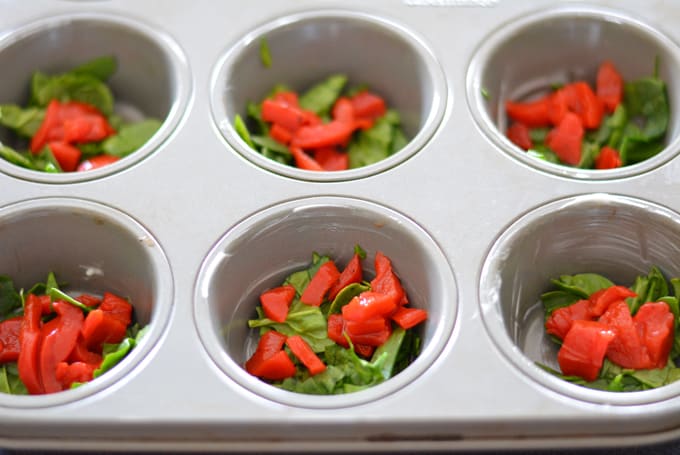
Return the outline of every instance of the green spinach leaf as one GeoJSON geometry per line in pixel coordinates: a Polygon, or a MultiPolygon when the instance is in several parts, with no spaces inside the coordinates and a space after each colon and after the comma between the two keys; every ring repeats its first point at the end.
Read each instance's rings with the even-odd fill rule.
{"type": "Polygon", "coordinates": [[[315,85],[302,94],[299,98],[299,105],[304,109],[309,110],[322,117],[328,116],[333,105],[340,95],[347,82],[347,76],[341,74],[337,74],[329,77],[325,80],[315,85]]]}
{"type": "Polygon", "coordinates": [[[122,157],[126,156],[142,147],[158,130],[162,123],[156,119],[150,118],[140,122],[124,125],[119,129],[118,133],[104,140],[102,144],[102,149],[106,154],[122,157]]]}

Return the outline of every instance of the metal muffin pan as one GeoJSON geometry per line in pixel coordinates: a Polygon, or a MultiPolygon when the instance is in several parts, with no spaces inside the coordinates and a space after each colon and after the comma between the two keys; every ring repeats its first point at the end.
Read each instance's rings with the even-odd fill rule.
{"type": "Polygon", "coordinates": [[[679,164],[679,89],[672,77],[680,65],[675,5],[648,6],[632,0],[579,3],[482,1],[313,1],[193,2],[169,1],[159,10],[155,2],[120,0],[85,2],[9,0],[0,16],[0,58],[4,71],[0,102],[22,102],[28,75],[35,69],[59,69],[97,54],[114,53],[121,59],[115,97],[166,121],[149,145],[115,165],[87,175],[42,176],[0,162],[0,248],[4,272],[30,282],[55,266],[80,288],[109,283],[132,297],[138,316],[152,326],[151,336],[117,369],[82,388],[47,397],[0,397],[0,443],[7,447],[102,449],[330,450],[566,447],[657,442],[680,437],[680,391],[676,385],[628,396],[582,390],[555,380],[532,365],[547,353],[531,311],[550,276],[592,267],[624,279],[654,263],[673,275],[680,267],[674,256],[680,236],[679,164]],[[374,389],[336,397],[309,397],[276,390],[247,376],[239,366],[249,351],[245,323],[256,293],[307,261],[313,251],[346,257],[354,244],[390,255],[415,305],[430,310],[422,356],[404,372],[374,389]],[[503,138],[502,98],[522,93],[548,74],[548,57],[586,75],[601,58],[619,59],[627,77],[649,74],[658,54],[672,105],[667,148],[650,162],[602,174],[576,172],[528,161],[503,138]],[[340,70],[384,93],[402,114],[411,143],[387,161],[360,170],[316,175],[271,164],[251,152],[235,135],[228,121],[277,81],[301,87],[340,70]],[[275,62],[270,69],[258,65],[257,43],[266,36],[275,62]],[[53,221],[63,252],[40,229],[53,221]],[[97,246],[83,249],[80,238],[97,246]]]}

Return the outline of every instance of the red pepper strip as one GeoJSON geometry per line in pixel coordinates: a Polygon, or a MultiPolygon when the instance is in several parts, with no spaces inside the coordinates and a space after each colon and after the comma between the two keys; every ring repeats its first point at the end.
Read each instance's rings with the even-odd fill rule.
{"type": "Polygon", "coordinates": [[[336,171],[347,170],[349,167],[349,155],[336,149],[335,147],[324,147],[314,151],[314,158],[325,171],[336,171]]]}
{"type": "Polygon", "coordinates": [[[603,146],[595,161],[595,165],[596,169],[612,169],[616,168],[621,167],[623,163],[617,150],[607,146],[603,146]]]}
{"type": "Polygon", "coordinates": [[[428,316],[428,312],[424,309],[414,308],[400,307],[391,317],[393,321],[398,324],[401,328],[407,329],[411,328],[417,325],[426,320],[428,316]]]}
{"type": "Polygon", "coordinates": [[[262,118],[265,121],[278,124],[293,133],[294,133],[301,127],[306,124],[306,118],[301,109],[295,106],[293,106],[284,101],[278,101],[270,99],[265,99],[262,104],[261,112],[262,118]]]}
{"type": "Polygon", "coordinates": [[[64,301],[55,301],[53,305],[58,316],[44,326],[40,354],[40,375],[46,393],[53,393],[63,390],[63,385],[56,379],[56,369],[58,364],[67,358],[75,346],[82,327],[84,318],[82,310],[64,301]]]}
{"type": "Polygon", "coordinates": [[[344,332],[344,326],[345,322],[341,314],[330,314],[328,317],[327,326],[327,330],[328,338],[335,342],[337,344],[348,349],[349,343],[343,334],[344,332]]]}
{"type": "Polygon", "coordinates": [[[654,362],[650,359],[649,355],[632,317],[628,305],[622,300],[611,304],[603,315],[599,318],[599,322],[616,334],[608,348],[606,354],[611,361],[625,368],[640,369],[647,369],[654,368],[654,362]]]}
{"type": "Polygon", "coordinates": [[[355,126],[336,120],[329,122],[329,123],[311,126],[303,126],[296,131],[290,145],[305,149],[315,149],[332,146],[344,146],[350,139],[355,126]]]}
{"type": "Polygon", "coordinates": [[[345,325],[345,329],[349,337],[353,344],[363,344],[377,347],[385,343],[390,336],[392,332],[391,324],[384,318],[375,318],[375,321],[382,323],[379,329],[374,331],[368,332],[368,326],[362,324],[369,324],[373,326],[374,322],[358,322],[346,321],[345,325]]]}
{"type": "Polygon", "coordinates": [[[294,287],[290,285],[286,285],[264,291],[260,296],[261,305],[266,317],[276,322],[285,322],[288,313],[289,307],[296,294],[296,291],[294,287]]]}
{"type": "Polygon", "coordinates": [[[56,365],[55,376],[57,380],[61,384],[62,390],[69,389],[74,382],[82,383],[91,381],[93,378],[93,373],[101,364],[86,363],[84,362],[76,362],[69,364],[65,362],[61,362],[56,365]]]}
{"type": "Polygon", "coordinates": [[[359,321],[355,321],[349,320],[345,321],[345,330],[350,336],[363,335],[378,332],[384,329],[387,322],[385,317],[379,316],[370,319],[359,321]]]}
{"type": "Polygon", "coordinates": [[[41,324],[42,304],[39,298],[30,293],[25,300],[24,315],[20,336],[21,349],[18,359],[18,369],[20,378],[30,394],[40,394],[45,393],[40,377],[39,356],[40,352],[41,332],[41,324]]]}
{"type": "Polygon", "coordinates": [[[290,91],[279,91],[272,97],[274,101],[284,102],[292,106],[299,107],[298,97],[297,93],[290,91]]]}
{"type": "Polygon", "coordinates": [[[507,137],[516,145],[524,150],[530,150],[533,146],[529,133],[529,128],[525,125],[518,122],[514,122],[508,129],[506,133],[507,137]]]}
{"type": "Polygon", "coordinates": [[[584,129],[580,117],[571,112],[567,112],[558,126],[551,130],[546,137],[546,143],[552,151],[554,151],[562,162],[572,165],[576,165],[580,162],[581,156],[582,141],[584,134],[584,129]]]}
{"type": "Polygon", "coordinates": [[[358,254],[355,253],[338,278],[336,284],[328,291],[328,299],[330,300],[334,299],[339,292],[349,284],[361,282],[363,273],[361,263],[361,259],[358,254]]]}
{"type": "Polygon", "coordinates": [[[318,162],[313,158],[306,153],[299,147],[291,145],[290,150],[292,154],[295,161],[296,166],[301,169],[315,171],[322,171],[324,170],[318,162]]]}
{"type": "Polygon", "coordinates": [[[342,314],[345,321],[354,321],[363,322],[378,317],[386,317],[393,313],[397,307],[397,303],[393,297],[380,292],[370,291],[365,291],[355,297],[347,304],[342,307],[342,314]]]}
{"type": "Polygon", "coordinates": [[[674,317],[666,303],[662,302],[647,302],[639,308],[633,319],[639,334],[641,340],[646,347],[653,368],[664,368],[668,361],[670,352],[673,346],[674,326],[674,317]]]}
{"type": "Polygon", "coordinates": [[[382,116],[387,112],[385,100],[377,95],[368,91],[361,91],[353,96],[350,100],[354,109],[354,117],[374,119],[382,116]]]}
{"type": "Polygon", "coordinates": [[[590,304],[589,311],[593,316],[598,317],[604,313],[612,303],[620,301],[630,297],[636,297],[637,294],[625,286],[613,286],[594,292],[589,298],[590,304]]]}
{"type": "Polygon", "coordinates": [[[80,334],[78,338],[76,343],[73,349],[69,355],[67,359],[68,362],[82,362],[90,364],[96,364],[102,362],[102,356],[99,354],[88,350],[84,337],[80,334]]]}
{"type": "Polygon", "coordinates": [[[40,151],[48,141],[48,133],[56,126],[60,123],[59,116],[60,103],[56,100],[51,100],[47,107],[43,121],[31,140],[30,149],[33,154],[39,153],[40,151]]]}
{"type": "Polygon", "coordinates": [[[76,171],[85,171],[97,169],[113,163],[119,160],[120,158],[116,156],[102,154],[90,158],[81,162],[76,169],[76,171]]]}
{"type": "Polygon", "coordinates": [[[340,97],[335,103],[332,110],[332,118],[337,121],[345,123],[354,127],[355,119],[355,115],[354,108],[352,102],[348,98],[344,97],[340,97]]]}
{"type": "Polygon", "coordinates": [[[561,122],[565,115],[569,110],[567,103],[567,99],[565,92],[563,88],[561,88],[552,93],[549,97],[548,106],[548,114],[550,122],[553,126],[557,126],[561,122]]]}
{"type": "Polygon", "coordinates": [[[96,309],[89,312],[82,326],[82,335],[89,350],[96,352],[101,352],[103,343],[120,343],[125,336],[127,326],[114,316],[100,309],[96,309]]]}
{"type": "Polygon", "coordinates": [[[21,329],[24,317],[20,316],[19,317],[11,318],[0,322],[0,363],[9,362],[13,362],[18,359],[21,348],[20,337],[21,329]]]}
{"type": "Polygon", "coordinates": [[[366,358],[370,358],[374,352],[375,350],[375,346],[368,345],[359,343],[357,343],[352,346],[354,346],[354,350],[358,355],[363,357],[366,358]]]}
{"type": "Polygon", "coordinates": [[[112,135],[115,131],[101,114],[89,114],[70,119],[63,120],[63,141],[70,143],[83,143],[100,141],[112,135]]]}
{"type": "Polygon", "coordinates": [[[332,261],[327,261],[321,265],[304,290],[300,298],[302,303],[313,306],[320,306],[323,302],[324,298],[330,289],[337,281],[340,275],[334,262],[332,261]]]}
{"type": "Polygon", "coordinates": [[[588,129],[595,129],[599,127],[604,113],[602,101],[597,97],[588,83],[581,81],[577,81],[563,87],[564,93],[566,97],[568,107],[570,111],[576,114],[581,118],[583,126],[588,129]]]}
{"type": "Polygon", "coordinates": [[[508,116],[515,121],[522,123],[529,127],[541,127],[550,125],[549,106],[549,95],[536,100],[527,102],[520,102],[506,101],[505,105],[508,116]]]}
{"type": "Polygon", "coordinates": [[[547,333],[563,339],[569,331],[576,320],[595,320],[596,317],[592,314],[590,308],[592,303],[588,300],[584,299],[564,307],[559,308],[553,311],[546,321],[545,326],[547,333]]]}
{"type": "Polygon", "coordinates": [[[276,141],[285,145],[288,145],[292,139],[293,136],[291,132],[286,128],[277,123],[273,123],[269,131],[269,135],[276,141]]]}
{"type": "Polygon", "coordinates": [[[376,253],[375,260],[376,277],[371,282],[371,286],[373,291],[385,294],[391,296],[397,305],[407,305],[408,299],[399,279],[392,269],[391,261],[380,251],[376,253]]]}
{"type": "Polygon", "coordinates": [[[599,66],[596,81],[596,92],[597,96],[603,103],[606,112],[613,113],[622,100],[624,83],[621,75],[612,62],[606,61],[599,66]]]}
{"type": "Polygon", "coordinates": [[[295,366],[287,355],[282,349],[287,337],[275,331],[271,330],[262,335],[259,341],[255,352],[245,364],[246,371],[255,376],[274,380],[289,377],[295,374],[295,366]]]}
{"type": "Polygon", "coordinates": [[[48,146],[63,171],[67,172],[71,172],[76,170],[81,157],[82,153],[78,148],[61,141],[52,141],[48,142],[48,146]]]}
{"type": "Polygon", "coordinates": [[[78,301],[84,305],[90,307],[95,307],[101,304],[101,298],[98,297],[93,295],[87,294],[83,294],[79,296],[74,299],[78,301]]]}
{"type": "Polygon", "coordinates": [[[35,296],[38,300],[39,298],[42,308],[42,315],[47,315],[54,312],[51,299],[48,295],[43,295],[39,296],[35,296]]]}
{"type": "Polygon", "coordinates": [[[312,376],[320,373],[326,370],[326,366],[314,352],[306,341],[298,335],[287,337],[286,344],[301,363],[302,362],[309,371],[312,376]]]}
{"type": "Polygon", "coordinates": [[[596,321],[575,321],[564,339],[562,346],[558,353],[558,361],[563,374],[579,376],[588,381],[592,381],[596,379],[601,368],[606,353],[616,334],[605,325],[596,321]]]}
{"type": "Polygon", "coordinates": [[[112,293],[105,292],[102,299],[99,309],[110,315],[122,323],[126,327],[131,323],[133,307],[127,300],[112,293]]]}

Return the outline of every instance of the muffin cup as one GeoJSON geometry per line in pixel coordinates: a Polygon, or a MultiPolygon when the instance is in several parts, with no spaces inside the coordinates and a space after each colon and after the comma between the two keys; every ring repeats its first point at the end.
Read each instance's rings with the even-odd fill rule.
{"type": "Polygon", "coordinates": [[[570,5],[541,11],[509,22],[484,39],[471,61],[467,76],[467,93],[469,106],[479,127],[488,138],[504,152],[513,158],[536,169],[560,176],[585,180],[601,180],[628,177],[655,169],[675,157],[680,147],[680,90],[676,76],[680,70],[680,48],[657,29],[623,13],[598,7],[578,5],[570,5]],[[547,162],[529,155],[506,137],[505,132],[510,123],[505,111],[505,101],[525,100],[549,91],[553,85],[582,80],[593,82],[599,65],[606,60],[613,60],[626,82],[654,74],[656,57],[660,60],[659,76],[666,84],[669,104],[670,118],[665,140],[666,146],[661,152],[642,162],[610,170],[581,169],[547,162]]]}
{"type": "Polygon", "coordinates": [[[648,201],[610,194],[593,194],[571,197],[549,203],[522,216],[503,232],[488,253],[481,274],[479,295],[484,321],[489,334],[500,351],[529,377],[566,396],[604,404],[630,405],[651,403],[677,396],[680,392],[680,382],[641,392],[612,392],[593,390],[569,383],[546,372],[533,363],[538,362],[558,370],[556,345],[545,332],[543,307],[539,296],[551,288],[550,279],[578,273],[599,273],[619,285],[630,286],[638,275],[647,275],[654,264],[669,278],[680,276],[680,256],[668,253],[677,251],[680,244],[680,214],[648,201]]]}
{"type": "MultiPolygon", "coordinates": [[[[126,119],[136,121],[146,117],[153,117],[162,121],[162,126],[142,147],[115,163],[93,170],[82,172],[48,173],[26,169],[0,158],[0,171],[18,178],[47,183],[69,183],[86,181],[112,174],[140,161],[155,151],[177,126],[187,103],[190,91],[190,77],[185,56],[177,44],[168,36],[150,26],[127,18],[104,14],[90,14],[81,13],[53,17],[37,21],[0,36],[0,65],[3,69],[3,82],[0,86],[0,103],[26,106],[28,99],[31,76],[37,70],[51,75],[64,72],[93,58],[113,55],[117,60],[118,68],[107,83],[112,91],[114,99],[114,112],[126,119]]],[[[13,132],[5,128],[0,128],[0,143],[13,147],[17,142],[13,132]]]]}
{"type": "Polygon", "coordinates": [[[436,58],[421,38],[395,22],[363,13],[337,10],[322,10],[295,14],[274,20],[250,32],[230,48],[217,63],[211,83],[211,100],[213,116],[219,130],[230,145],[251,162],[272,172],[301,180],[324,181],[351,180],[379,173],[397,165],[418,152],[432,136],[443,117],[447,96],[445,78],[436,58]],[[236,113],[246,120],[246,107],[248,102],[260,103],[276,85],[283,83],[300,92],[336,73],[348,75],[348,86],[366,84],[371,90],[384,97],[388,107],[396,110],[401,115],[401,125],[409,141],[405,147],[382,161],[359,168],[342,171],[309,171],[279,163],[264,156],[247,145],[235,131],[233,124],[236,113]],[[273,61],[271,67],[266,68],[261,61],[260,46],[263,40],[267,42],[273,61]]]}
{"type": "Polygon", "coordinates": [[[52,394],[31,396],[0,394],[0,406],[24,408],[52,406],[78,400],[122,381],[154,347],[163,332],[172,308],[173,282],[169,265],[160,244],[144,227],[128,216],[110,207],[85,200],[65,198],[43,198],[14,203],[0,208],[0,273],[13,279],[16,289],[28,289],[37,282],[44,282],[49,272],[54,272],[58,281],[67,283],[66,293],[73,294],[82,292],[100,295],[107,291],[128,299],[134,307],[133,318],[142,326],[149,325],[148,332],[118,365],[101,376],[77,388],[52,394]]]}
{"type": "Polygon", "coordinates": [[[457,307],[457,293],[455,280],[446,259],[434,241],[423,229],[400,213],[372,203],[356,199],[333,197],[313,197],[286,202],[258,212],[228,231],[215,245],[204,260],[196,282],[194,309],[196,326],[204,346],[219,368],[242,386],[263,397],[289,405],[313,408],[327,408],[348,406],[366,402],[397,391],[417,379],[437,357],[452,331],[457,307]],[[387,381],[365,390],[348,394],[328,396],[308,395],[281,390],[247,373],[242,366],[255,349],[259,336],[257,330],[248,328],[247,321],[256,317],[255,309],[260,292],[279,285],[289,273],[309,267],[313,252],[327,254],[340,265],[348,262],[357,244],[367,251],[367,257],[363,262],[365,273],[374,275],[373,260],[377,251],[381,251],[388,256],[408,295],[411,307],[424,308],[429,314],[427,321],[417,327],[423,340],[421,353],[410,366],[387,381]]]}

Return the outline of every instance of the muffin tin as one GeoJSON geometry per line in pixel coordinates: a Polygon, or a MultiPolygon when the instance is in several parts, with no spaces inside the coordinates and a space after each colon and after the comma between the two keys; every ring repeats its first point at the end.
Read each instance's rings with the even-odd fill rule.
{"type": "Polygon", "coordinates": [[[1,102],[23,102],[32,70],[57,71],[96,55],[115,53],[121,65],[111,85],[124,108],[165,119],[161,130],[140,150],[110,167],[80,174],[39,174],[0,161],[0,271],[25,285],[53,270],[84,290],[105,284],[131,297],[138,318],[152,327],[147,337],[120,365],[90,384],[51,396],[0,396],[0,441],[4,447],[93,449],[372,450],[568,447],[657,442],[680,437],[680,383],[649,391],[624,394],[588,390],[557,380],[533,364],[553,361],[554,349],[543,336],[538,298],[553,275],[593,270],[624,282],[656,263],[670,276],[680,276],[680,203],[677,199],[680,141],[680,89],[673,77],[680,68],[680,32],[672,25],[679,9],[667,3],[650,8],[634,0],[581,3],[481,1],[282,1],[165,3],[161,10],[153,1],[8,1],[0,18],[1,102]],[[391,257],[414,305],[429,310],[421,356],[403,372],[373,389],[340,396],[316,397],[280,391],[251,377],[240,367],[254,343],[244,324],[253,314],[257,293],[308,262],[314,250],[347,260],[357,242],[372,256],[380,249],[391,257]],[[531,160],[504,138],[503,100],[540,89],[562,76],[590,76],[601,59],[615,59],[627,79],[651,74],[656,56],[668,88],[671,117],[665,150],[647,162],[613,171],[579,171],[531,160]],[[378,89],[401,114],[410,145],[383,162],[352,171],[315,173],[278,165],[251,151],[234,131],[230,120],[279,81],[301,88],[336,71],[378,89]],[[257,50],[262,37],[270,43],[273,67],[262,67],[257,50]]]}

